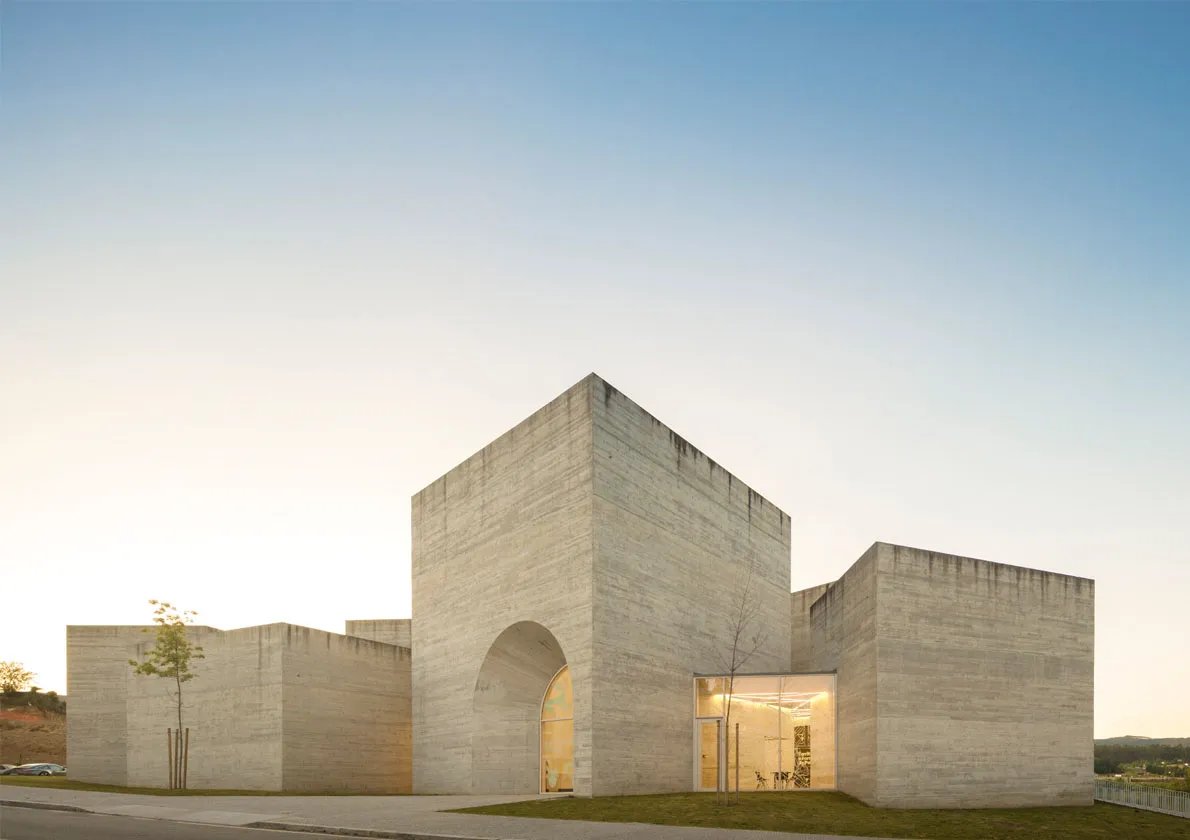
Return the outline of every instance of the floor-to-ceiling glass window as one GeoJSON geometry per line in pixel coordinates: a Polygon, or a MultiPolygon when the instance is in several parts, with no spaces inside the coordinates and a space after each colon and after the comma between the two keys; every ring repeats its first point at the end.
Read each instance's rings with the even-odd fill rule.
{"type": "Polygon", "coordinates": [[[721,723],[719,719],[701,719],[696,721],[696,781],[695,786],[697,790],[716,791],[720,776],[720,754],[722,750],[721,723]]]}
{"type": "Polygon", "coordinates": [[[573,707],[572,684],[568,668],[564,666],[554,677],[546,691],[541,710],[541,792],[573,792],[574,762],[573,707]]]}
{"type": "Polygon", "coordinates": [[[791,675],[782,677],[781,714],[782,733],[788,746],[782,753],[781,778],[788,789],[829,789],[835,787],[835,675],[791,675]]]}
{"type": "Polygon", "coordinates": [[[728,680],[729,689],[724,698],[724,716],[726,728],[728,787],[734,791],[737,781],[741,789],[767,789],[776,785],[780,766],[781,738],[779,712],[780,676],[737,676],[734,681],[728,680]]]}
{"type": "Polygon", "coordinates": [[[799,675],[753,675],[730,677],[698,677],[695,681],[695,724],[697,755],[694,789],[713,790],[720,784],[730,790],[766,790],[833,789],[835,785],[835,676],[831,674],[807,674],[799,675]],[[712,767],[710,752],[703,746],[713,730],[720,744],[712,767]]]}
{"type": "Polygon", "coordinates": [[[695,765],[695,790],[716,791],[722,779],[721,760],[723,750],[722,727],[724,680],[713,678],[695,680],[695,741],[694,745],[695,765]]]}

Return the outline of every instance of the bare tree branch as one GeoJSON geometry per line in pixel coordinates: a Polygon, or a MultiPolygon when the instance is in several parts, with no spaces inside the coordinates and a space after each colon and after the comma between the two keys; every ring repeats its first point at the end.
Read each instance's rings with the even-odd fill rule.
{"type": "MultiPolygon", "coordinates": [[[[727,620],[727,637],[730,643],[724,648],[716,651],[723,669],[728,675],[724,695],[724,725],[730,738],[731,709],[734,692],[734,681],[737,675],[767,641],[768,629],[759,624],[759,601],[754,596],[756,568],[756,557],[754,551],[749,558],[746,572],[741,585],[736,585],[731,611],[727,620]]],[[[729,783],[721,785],[724,791],[724,804],[727,804],[729,783]]],[[[728,761],[724,762],[726,768],[730,760],[728,755],[728,761]]],[[[736,797],[738,802],[738,783],[736,797]]]]}

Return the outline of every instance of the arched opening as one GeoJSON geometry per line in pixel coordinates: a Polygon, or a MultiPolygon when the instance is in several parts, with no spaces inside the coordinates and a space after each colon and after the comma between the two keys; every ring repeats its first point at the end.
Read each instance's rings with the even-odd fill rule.
{"type": "MultiPolygon", "coordinates": [[[[560,645],[549,630],[537,623],[525,621],[508,626],[493,642],[481,666],[474,688],[472,732],[472,771],[471,788],[474,793],[534,794],[543,790],[542,723],[547,694],[556,686],[562,688],[556,679],[568,663],[560,645]]],[[[573,780],[573,751],[570,776],[573,780]]],[[[569,687],[568,671],[565,685],[569,687]]]]}
{"type": "Polygon", "coordinates": [[[541,793],[573,792],[574,774],[573,689],[568,666],[563,666],[554,677],[546,691],[541,710],[541,793]]]}

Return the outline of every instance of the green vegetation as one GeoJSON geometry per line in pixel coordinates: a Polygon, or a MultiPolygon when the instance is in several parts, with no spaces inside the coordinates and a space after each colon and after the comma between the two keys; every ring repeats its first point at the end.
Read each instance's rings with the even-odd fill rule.
{"type": "Polygon", "coordinates": [[[460,810],[467,813],[560,819],[624,822],[896,838],[924,838],[928,840],[1109,840],[1143,837],[1149,840],[1189,840],[1190,821],[1171,816],[1100,803],[1090,807],[961,810],[900,810],[871,808],[840,792],[802,792],[794,793],[744,793],[738,806],[715,805],[714,793],[535,800],[460,810]]]}
{"type": "Polygon", "coordinates": [[[183,748],[183,685],[197,676],[191,669],[191,661],[205,658],[202,647],[191,642],[187,635],[187,625],[191,624],[197,613],[189,610],[180,611],[167,602],[150,599],[149,604],[155,606],[153,621],[157,626],[154,648],[148,651],[144,661],[129,659],[128,663],[136,674],[163,678],[174,682],[175,690],[172,695],[176,704],[177,726],[170,749],[170,788],[185,788],[187,777],[188,743],[183,748]]]}
{"type": "Polygon", "coordinates": [[[1165,777],[1155,778],[1140,778],[1130,777],[1127,782],[1135,784],[1141,784],[1149,786],[1172,790],[1190,792],[1190,779],[1182,778],[1183,779],[1165,777]]]}
{"type": "Polygon", "coordinates": [[[66,750],[66,733],[65,702],[53,692],[42,693],[30,691],[0,696],[0,763],[19,764],[35,762],[47,762],[65,764],[66,750]]]}
{"type": "Polygon", "coordinates": [[[376,794],[358,794],[333,791],[310,792],[251,791],[227,789],[173,789],[146,787],[128,787],[80,782],[63,777],[0,776],[0,785],[4,785],[129,794],[139,794],[161,796],[338,796],[371,795],[376,794]]]}
{"type": "Polygon", "coordinates": [[[21,711],[28,712],[37,711],[56,714],[66,714],[66,701],[53,691],[42,693],[39,687],[33,685],[28,691],[10,692],[4,694],[0,700],[0,708],[10,711],[21,711]]]}
{"type": "Polygon", "coordinates": [[[1099,775],[1121,773],[1141,773],[1146,772],[1179,777],[1186,776],[1186,765],[1190,764],[1190,744],[1157,743],[1153,744],[1100,744],[1094,746],[1095,773],[1099,775]]]}
{"type": "Polygon", "coordinates": [[[43,693],[40,687],[33,684],[36,674],[24,667],[22,663],[11,661],[0,661],[0,708],[14,709],[23,708],[58,713],[65,713],[65,701],[61,699],[55,691],[43,693]]]}

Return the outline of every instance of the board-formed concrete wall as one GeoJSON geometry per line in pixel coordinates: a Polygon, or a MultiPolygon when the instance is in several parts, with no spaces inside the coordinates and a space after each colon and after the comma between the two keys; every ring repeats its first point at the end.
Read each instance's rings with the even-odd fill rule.
{"type": "Polygon", "coordinates": [[[1094,584],[1092,580],[881,543],[878,547],[878,804],[890,807],[1017,807],[1039,805],[1091,805],[1093,800],[1093,660],[1094,584]]]}
{"type": "Polygon", "coordinates": [[[282,785],[287,791],[348,791],[362,793],[410,793],[412,789],[412,745],[411,722],[412,694],[411,656],[409,648],[285,624],[286,640],[283,648],[282,719],[282,785]]]}
{"type": "Polygon", "coordinates": [[[1094,584],[1091,580],[877,542],[840,580],[828,586],[811,607],[811,670],[838,670],[839,788],[873,805],[888,807],[1013,807],[1091,804],[1093,791],[1093,654],[1094,584]]]}
{"type": "Polygon", "coordinates": [[[814,587],[793,592],[790,597],[790,644],[791,652],[790,673],[811,672],[814,663],[810,609],[831,584],[823,584],[814,587]]]}
{"type": "Polygon", "coordinates": [[[689,791],[693,786],[692,674],[725,672],[730,653],[731,621],[745,586],[753,616],[742,643],[749,648],[755,633],[762,634],[761,644],[744,666],[745,671],[779,673],[789,665],[790,520],[787,515],[607,383],[592,376],[594,458],[594,710],[594,795],[689,791]]]}
{"type": "Polygon", "coordinates": [[[346,620],[345,625],[345,635],[367,639],[406,648],[411,648],[411,619],[381,619],[379,620],[346,620]]]}
{"type": "MultiPolygon", "coordinates": [[[[187,636],[203,649],[204,659],[192,662],[195,679],[183,685],[183,725],[190,729],[188,787],[195,788],[282,790],[282,665],[283,625],[268,625],[224,632],[210,627],[188,627],[187,636]]],[[[123,656],[127,695],[126,715],[128,784],[133,786],[166,787],[169,777],[166,728],[177,728],[176,706],[169,694],[175,689],[169,680],[134,674],[126,662],[130,657],[141,661],[154,644],[151,633],[137,645],[135,651],[123,656]]]]}
{"type": "MultiPolygon", "coordinates": [[[[188,627],[188,637],[203,648],[203,658],[192,663],[196,678],[183,686],[183,726],[190,729],[188,787],[257,790],[352,790],[393,793],[410,791],[411,666],[408,649],[286,624],[275,624],[227,631],[201,626],[188,627]]],[[[162,787],[168,783],[167,729],[178,727],[170,681],[134,674],[127,661],[142,658],[155,638],[138,627],[68,627],[68,687],[75,689],[68,718],[68,765],[73,779],[111,784],[162,787]]]]}
{"type": "Polygon", "coordinates": [[[575,793],[581,795],[689,790],[693,780],[692,675],[723,672],[733,602],[748,579],[754,618],[749,631],[766,637],[746,667],[780,673],[789,663],[789,517],[598,377],[593,374],[413,497],[414,780],[417,793],[537,792],[537,727],[527,719],[558,662],[569,664],[574,691],[575,793]],[[512,669],[503,665],[525,655],[502,634],[516,625],[522,637],[542,637],[540,660],[512,669]]]}
{"type": "Polygon", "coordinates": [[[810,609],[812,653],[809,671],[837,671],[838,788],[870,804],[875,804],[877,799],[877,677],[878,673],[877,622],[877,547],[873,546],[837,581],[829,586],[810,609]]]}
{"type": "Polygon", "coordinates": [[[416,793],[480,793],[506,790],[508,773],[525,789],[508,792],[537,793],[536,724],[520,715],[497,716],[492,707],[492,686],[501,684],[499,655],[488,661],[489,652],[503,632],[520,623],[528,635],[543,639],[541,667],[560,656],[570,667],[574,689],[575,793],[590,795],[591,782],[592,454],[590,379],[585,379],[412,498],[412,539],[414,788],[416,793]],[[523,766],[492,772],[493,755],[519,755],[523,766]],[[523,623],[540,625],[545,635],[523,623]]]}
{"type": "Polygon", "coordinates": [[[67,758],[71,777],[97,783],[124,786],[128,784],[126,707],[129,666],[136,644],[148,638],[142,631],[153,627],[127,626],[79,626],[67,626],[67,696],[69,700],[69,713],[67,717],[67,758]]]}

